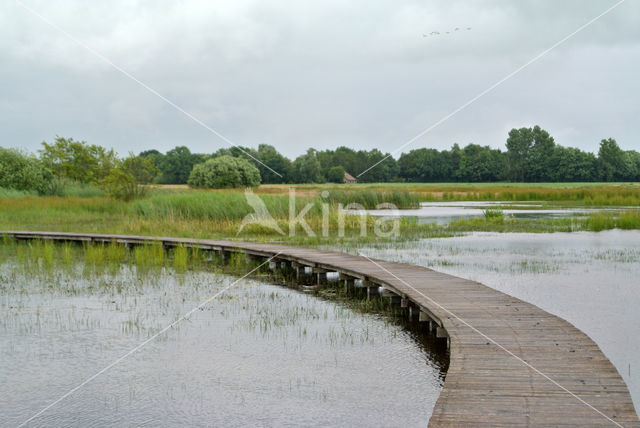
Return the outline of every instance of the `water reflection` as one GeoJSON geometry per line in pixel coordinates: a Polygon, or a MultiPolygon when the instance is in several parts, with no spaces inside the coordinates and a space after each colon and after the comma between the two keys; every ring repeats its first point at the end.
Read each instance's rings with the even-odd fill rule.
{"type": "Polygon", "coordinates": [[[504,215],[512,216],[516,218],[528,218],[532,219],[539,218],[556,218],[572,216],[584,216],[596,212],[616,212],[633,208],[634,207],[577,207],[551,208],[541,202],[513,202],[491,201],[456,201],[454,202],[422,202],[419,209],[404,209],[395,211],[385,210],[367,210],[366,212],[375,216],[390,216],[413,217],[417,218],[419,223],[429,223],[446,224],[455,220],[483,216],[486,209],[500,209],[504,215]]]}
{"type": "MultiPolygon", "coordinates": [[[[428,353],[423,342],[412,332],[385,317],[359,313],[333,302],[276,285],[268,285],[252,280],[244,280],[192,316],[34,420],[32,426],[93,426],[116,425],[156,426],[299,425],[392,425],[425,426],[443,383],[443,364],[428,353]]],[[[126,264],[108,272],[90,272],[82,265],[42,270],[36,274],[24,270],[11,258],[0,267],[0,426],[17,425],[212,295],[229,285],[235,278],[214,272],[178,272],[165,268],[141,273],[126,264]]]]}

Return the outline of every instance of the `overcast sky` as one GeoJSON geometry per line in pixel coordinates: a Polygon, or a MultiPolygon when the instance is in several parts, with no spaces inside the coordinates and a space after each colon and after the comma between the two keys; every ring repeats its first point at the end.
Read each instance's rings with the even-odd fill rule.
{"type": "MultiPolygon", "coordinates": [[[[612,0],[540,1],[231,1],[111,1],[107,2],[22,0],[25,4],[238,145],[253,146],[268,142],[291,158],[311,147],[322,149],[345,145],[358,149],[378,148],[388,153],[616,3],[612,0]]],[[[228,144],[13,1],[0,5],[0,145],[36,151],[43,140],[52,141],[57,134],[114,148],[121,154],[155,148],[163,152],[177,145],[186,145],[194,152],[212,152],[228,144]]],[[[596,151],[601,138],[614,137],[624,149],[640,150],[640,1],[629,0],[403,150],[424,147],[443,148],[471,142],[503,148],[508,129],[538,124],[549,131],[560,144],[596,151]]]]}

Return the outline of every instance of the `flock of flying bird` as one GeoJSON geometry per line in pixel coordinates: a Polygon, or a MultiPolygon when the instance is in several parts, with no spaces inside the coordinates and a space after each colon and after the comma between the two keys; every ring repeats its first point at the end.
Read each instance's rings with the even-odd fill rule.
{"type": "MultiPolygon", "coordinates": [[[[423,37],[437,36],[441,35],[441,33],[437,31],[433,31],[427,34],[423,34],[423,37]]],[[[457,27],[452,31],[446,31],[445,34],[451,34],[452,32],[456,32],[462,30],[461,28],[457,27]]],[[[468,31],[472,29],[472,27],[466,27],[466,31],[468,31]]]]}

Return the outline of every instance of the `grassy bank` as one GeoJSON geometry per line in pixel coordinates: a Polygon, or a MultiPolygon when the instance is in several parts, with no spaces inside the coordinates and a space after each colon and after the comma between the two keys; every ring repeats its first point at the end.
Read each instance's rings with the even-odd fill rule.
{"type": "MultiPolygon", "coordinates": [[[[377,219],[346,214],[341,217],[337,205],[348,200],[345,195],[338,195],[334,199],[315,196],[300,196],[295,199],[294,217],[305,211],[303,220],[316,236],[308,236],[301,223],[296,224],[293,232],[289,230],[290,211],[288,195],[261,195],[261,200],[283,233],[266,226],[255,224],[245,225],[239,234],[243,219],[255,210],[247,202],[244,193],[236,191],[218,192],[157,193],[147,198],[131,202],[118,201],[104,197],[46,197],[30,196],[0,199],[0,229],[46,230],[149,235],[164,235],[221,239],[238,239],[262,241],[289,242],[312,245],[317,242],[351,240],[355,239],[365,241],[378,239],[373,232],[377,219]],[[363,226],[367,232],[365,237],[360,236],[363,226]]],[[[402,219],[400,231],[401,235],[419,233],[421,237],[444,233],[429,226],[419,226],[409,219],[402,219]]],[[[384,194],[370,201],[385,202],[384,194]]]]}
{"type": "MultiPolygon", "coordinates": [[[[419,201],[546,201],[550,203],[568,205],[577,204],[589,206],[640,206],[640,185],[632,183],[432,183],[377,183],[375,184],[334,185],[296,185],[297,192],[309,195],[316,195],[322,192],[359,194],[370,193],[401,195],[396,202],[399,208],[411,208],[419,201]]],[[[288,187],[283,185],[266,185],[257,190],[262,193],[281,194],[288,191],[288,187]]]]}
{"type": "Polygon", "coordinates": [[[629,230],[634,229],[640,229],[640,210],[630,210],[617,213],[596,212],[586,216],[545,219],[518,219],[498,213],[476,218],[456,220],[450,223],[444,229],[453,234],[457,233],[478,231],[509,232],[525,232],[538,233],[561,232],[591,231],[596,232],[604,230],[617,229],[629,230]]]}
{"type": "MultiPolygon", "coordinates": [[[[232,239],[287,243],[310,246],[338,242],[363,242],[416,239],[439,236],[450,236],[470,231],[525,232],[577,231],[582,230],[597,231],[615,228],[626,229],[640,229],[640,210],[632,210],[615,213],[595,213],[585,217],[546,219],[517,219],[504,215],[498,210],[491,210],[483,217],[454,221],[446,225],[422,224],[412,218],[400,218],[398,236],[381,237],[374,232],[376,227],[388,225],[378,218],[339,214],[338,204],[357,203],[369,208],[384,202],[413,206],[421,199],[416,192],[351,188],[333,186],[312,188],[307,186],[296,190],[294,217],[307,209],[303,219],[315,235],[309,236],[301,224],[296,224],[294,234],[289,230],[290,213],[288,192],[275,192],[273,187],[255,190],[280,230],[257,224],[247,224],[239,232],[244,218],[255,210],[247,202],[243,191],[159,191],[146,198],[131,202],[117,201],[103,196],[83,197],[47,197],[27,195],[0,198],[0,230],[42,230],[124,234],[232,239]],[[321,194],[328,188],[329,194],[321,194]],[[361,236],[364,227],[365,236],[361,236]]],[[[610,202],[616,198],[610,186],[604,189],[593,186],[602,198],[610,202]]],[[[573,201],[577,201],[586,194],[577,186],[573,201]]],[[[626,200],[633,197],[622,194],[617,197],[626,200]]],[[[635,186],[631,186],[629,192],[636,192],[635,186]]],[[[565,187],[557,191],[569,192],[565,187]]],[[[533,195],[535,191],[523,189],[533,195]]]]}

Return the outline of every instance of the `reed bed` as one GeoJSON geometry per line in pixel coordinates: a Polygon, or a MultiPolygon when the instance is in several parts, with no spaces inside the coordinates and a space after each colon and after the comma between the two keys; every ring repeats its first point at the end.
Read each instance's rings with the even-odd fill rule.
{"type": "MultiPolygon", "coordinates": [[[[104,269],[116,269],[125,264],[135,265],[140,271],[148,271],[153,268],[171,268],[178,272],[184,272],[189,269],[211,268],[216,271],[223,262],[217,257],[212,257],[210,252],[206,252],[200,249],[187,247],[182,245],[169,249],[164,248],[161,242],[157,242],[130,247],[116,242],[104,243],[83,243],[57,242],[49,240],[40,240],[18,241],[4,236],[0,244],[0,263],[12,256],[28,271],[34,274],[53,272],[57,268],[66,269],[81,262],[90,273],[104,269]]],[[[229,273],[244,272],[247,267],[251,265],[243,254],[235,255],[234,263],[228,266],[229,273]]]]}
{"type": "Polygon", "coordinates": [[[617,214],[607,213],[603,212],[590,214],[582,223],[583,230],[599,231],[617,228],[620,229],[640,229],[640,210],[631,210],[617,214]]]}
{"type": "MultiPolygon", "coordinates": [[[[158,194],[145,199],[133,202],[133,208],[138,217],[148,219],[183,219],[216,220],[224,221],[229,220],[241,220],[248,214],[255,210],[248,203],[243,192],[203,192],[164,194],[158,194]]],[[[285,195],[259,195],[262,201],[273,218],[289,218],[289,198],[285,195]]],[[[300,211],[309,203],[314,205],[308,213],[309,217],[321,215],[321,206],[316,198],[297,197],[295,201],[296,211],[300,211]]]]}
{"type": "Polygon", "coordinates": [[[479,231],[512,232],[553,232],[600,231],[614,229],[622,229],[627,230],[640,229],[640,209],[634,209],[615,213],[605,212],[598,212],[583,216],[543,219],[516,219],[510,216],[499,215],[457,220],[449,223],[445,229],[453,234],[462,232],[479,231]]]}
{"type": "Polygon", "coordinates": [[[420,205],[420,195],[416,193],[411,193],[406,190],[386,191],[363,189],[357,190],[327,190],[328,195],[326,199],[332,204],[336,204],[340,203],[344,206],[355,203],[360,205],[367,209],[376,209],[382,204],[391,204],[399,209],[418,208],[420,205]]]}
{"type": "Polygon", "coordinates": [[[543,187],[485,186],[481,187],[473,186],[458,186],[454,187],[446,186],[434,188],[426,187],[411,188],[411,190],[422,195],[422,200],[429,201],[544,201],[558,203],[573,204],[577,203],[588,206],[640,206],[640,186],[634,185],[605,185],[601,186],[563,187],[543,187]]]}
{"type": "MultiPolygon", "coordinates": [[[[400,208],[411,208],[414,201],[547,201],[557,203],[576,203],[592,206],[640,206],[640,185],[636,183],[373,183],[367,184],[338,185],[334,184],[318,185],[295,185],[297,192],[312,196],[319,195],[324,191],[338,195],[342,193],[353,195],[374,193],[392,196],[399,193],[408,193],[408,197],[402,196],[397,198],[396,204],[400,208]]],[[[260,188],[256,192],[274,194],[284,194],[289,190],[287,185],[268,185],[260,188]]]]}
{"type": "Polygon", "coordinates": [[[145,199],[127,203],[106,198],[27,197],[14,199],[0,199],[0,229],[16,229],[100,232],[148,235],[168,234],[177,236],[215,238],[230,238],[264,240],[272,239],[285,240],[313,240],[322,235],[325,222],[330,230],[328,238],[337,238],[339,223],[343,222],[346,236],[359,235],[363,221],[369,231],[373,230],[374,219],[351,215],[340,218],[336,203],[313,197],[295,197],[294,217],[310,206],[303,218],[317,236],[308,236],[299,223],[296,227],[295,236],[291,238],[289,229],[290,211],[288,195],[265,195],[260,197],[268,212],[280,227],[280,231],[260,224],[247,224],[238,235],[243,218],[255,212],[254,207],[248,205],[243,192],[225,192],[200,192],[155,194],[145,199]]]}
{"type": "MultiPolygon", "coordinates": [[[[399,237],[382,238],[373,233],[376,219],[370,216],[348,215],[341,217],[337,211],[337,204],[358,203],[368,209],[385,202],[406,207],[431,197],[446,200],[456,199],[509,200],[550,200],[549,205],[616,205],[635,206],[640,198],[640,186],[631,185],[581,186],[556,188],[552,187],[535,188],[514,186],[475,186],[472,193],[448,193],[428,194],[429,185],[388,185],[326,186],[328,196],[316,193],[324,187],[305,186],[296,198],[294,215],[299,214],[309,203],[311,207],[303,217],[315,235],[308,235],[299,224],[292,237],[289,228],[289,193],[275,193],[263,194],[256,190],[281,231],[265,225],[248,224],[239,232],[243,219],[254,211],[254,207],[248,205],[243,191],[191,191],[180,193],[160,192],[143,199],[127,203],[103,197],[77,197],[27,196],[12,198],[0,198],[0,230],[39,230],[134,234],[276,242],[307,246],[348,242],[403,241],[421,238],[449,236],[468,231],[537,232],[619,229],[640,229],[638,210],[630,210],[619,213],[600,213],[587,217],[544,220],[517,219],[509,218],[494,210],[488,211],[486,217],[452,222],[448,225],[421,224],[413,218],[401,218],[399,237]],[[344,235],[339,234],[339,224],[344,221],[344,235]],[[363,222],[367,236],[361,236],[363,222]],[[326,225],[329,233],[323,234],[326,225]]],[[[106,245],[105,251],[123,251],[106,245]]],[[[450,189],[465,190],[464,184],[450,189]]]]}

